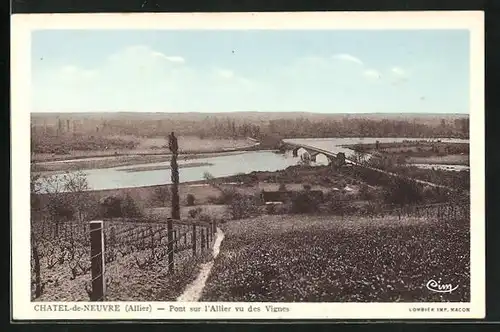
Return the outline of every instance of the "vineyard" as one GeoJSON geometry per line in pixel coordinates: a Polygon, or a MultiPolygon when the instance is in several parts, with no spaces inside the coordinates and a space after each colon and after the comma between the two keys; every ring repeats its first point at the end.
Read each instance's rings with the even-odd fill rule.
{"type": "Polygon", "coordinates": [[[200,301],[205,302],[411,302],[470,302],[470,215],[468,204],[453,204],[449,203],[410,207],[388,211],[385,215],[333,215],[309,214],[257,216],[224,224],[222,228],[225,235],[219,255],[208,278],[200,301]],[[441,280],[454,285],[461,285],[455,292],[439,293],[429,291],[425,285],[430,279],[441,280]]]}
{"type": "Polygon", "coordinates": [[[175,299],[182,291],[186,283],[196,277],[198,263],[210,258],[210,246],[214,240],[215,224],[174,221],[170,231],[166,222],[127,219],[119,218],[98,222],[99,227],[94,227],[95,223],[76,223],[72,222],[56,224],[48,222],[35,222],[32,227],[32,301],[78,301],[101,300],[113,301],[170,300],[175,299]],[[96,293],[96,280],[104,283],[100,295],[96,293]],[[95,262],[101,258],[103,268],[96,273],[95,262]],[[95,246],[96,233],[102,240],[102,244],[95,246]]]}

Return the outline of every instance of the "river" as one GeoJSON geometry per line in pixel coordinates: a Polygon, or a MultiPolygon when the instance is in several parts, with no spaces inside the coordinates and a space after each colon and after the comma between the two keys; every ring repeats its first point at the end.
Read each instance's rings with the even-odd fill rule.
{"type": "MultiPolygon", "coordinates": [[[[292,157],[292,153],[280,154],[270,151],[252,151],[220,156],[216,156],[191,160],[187,159],[180,161],[179,165],[191,163],[202,163],[202,166],[179,168],[180,182],[186,182],[202,180],[206,172],[215,177],[231,176],[240,173],[249,173],[253,171],[277,171],[297,164],[301,158],[292,157]]],[[[170,178],[170,170],[166,169],[158,170],[144,170],[131,172],[132,169],[146,166],[151,167],[168,165],[169,161],[165,162],[97,169],[84,170],[91,190],[99,190],[147,186],[171,183],[170,178]]],[[[424,140],[420,138],[322,138],[320,139],[292,139],[284,140],[293,143],[300,143],[335,152],[343,152],[347,155],[351,154],[352,150],[341,147],[347,144],[383,142],[399,142],[405,140],[424,140]]],[[[439,139],[443,142],[453,142],[468,143],[468,140],[452,139],[439,139]]],[[[327,163],[327,159],[318,157],[316,165],[323,165],[327,163]]],[[[420,167],[434,167],[438,168],[442,165],[422,165],[420,167]]],[[[443,165],[447,167],[454,167],[450,165],[443,165]]]]}

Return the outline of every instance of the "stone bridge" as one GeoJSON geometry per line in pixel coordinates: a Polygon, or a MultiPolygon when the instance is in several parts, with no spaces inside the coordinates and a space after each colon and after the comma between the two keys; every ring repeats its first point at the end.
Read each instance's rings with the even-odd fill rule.
{"type": "Polygon", "coordinates": [[[302,148],[308,153],[311,161],[315,161],[318,155],[322,154],[328,158],[330,165],[335,166],[342,166],[346,164],[354,165],[368,169],[378,172],[383,173],[391,177],[399,178],[408,180],[412,180],[418,183],[429,186],[436,187],[444,188],[450,190],[456,190],[456,189],[443,185],[433,183],[426,181],[408,177],[404,175],[390,172],[367,165],[363,163],[358,162],[345,158],[345,154],[341,152],[337,153],[312,146],[304,144],[298,143],[294,143],[282,141],[280,149],[282,151],[288,151],[292,150],[293,156],[298,156],[298,150],[302,148]]]}
{"type": "Polygon", "coordinates": [[[345,154],[341,152],[339,153],[335,153],[330,151],[307,145],[302,144],[298,144],[286,142],[282,142],[280,149],[283,151],[289,151],[291,150],[294,157],[298,157],[298,150],[302,149],[306,151],[310,160],[315,162],[318,155],[323,155],[327,158],[330,165],[334,165],[341,166],[345,164],[346,162],[345,154]]]}

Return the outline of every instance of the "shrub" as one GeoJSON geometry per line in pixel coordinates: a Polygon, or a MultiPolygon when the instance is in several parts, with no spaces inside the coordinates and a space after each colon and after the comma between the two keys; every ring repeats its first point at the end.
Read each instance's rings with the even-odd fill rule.
{"type": "Polygon", "coordinates": [[[201,214],[202,208],[198,207],[194,209],[190,209],[188,213],[189,216],[194,219],[195,218],[201,214]]]}
{"type": "Polygon", "coordinates": [[[377,204],[370,202],[370,203],[363,205],[362,209],[361,210],[362,214],[370,216],[372,216],[380,214],[382,211],[381,206],[377,204]]]}
{"type": "Polygon", "coordinates": [[[188,194],[186,198],[187,206],[194,206],[195,204],[195,196],[192,194],[188,194]]]}
{"type": "Polygon", "coordinates": [[[310,184],[304,184],[303,187],[304,190],[307,191],[311,190],[311,188],[312,188],[310,184]]]}
{"type": "Polygon", "coordinates": [[[426,186],[422,191],[422,196],[425,201],[433,203],[439,203],[448,201],[450,196],[449,190],[438,187],[436,187],[426,186]]]}
{"type": "Polygon", "coordinates": [[[343,215],[344,213],[344,202],[341,200],[335,199],[331,199],[324,204],[323,203],[321,211],[328,214],[339,215],[343,215]]]}
{"type": "Polygon", "coordinates": [[[135,200],[128,194],[126,194],[122,201],[121,208],[122,213],[122,217],[139,217],[143,215],[142,210],[135,200]]]}
{"type": "Polygon", "coordinates": [[[198,216],[198,219],[203,222],[210,222],[212,221],[212,217],[210,215],[203,213],[198,216]]]}
{"type": "Polygon", "coordinates": [[[279,186],[279,189],[277,190],[282,191],[287,191],[287,187],[286,187],[285,183],[281,183],[279,186]]]}
{"type": "Polygon", "coordinates": [[[206,181],[210,181],[214,180],[214,176],[210,173],[206,171],[206,172],[203,173],[203,177],[206,181]]]}
{"type": "Polygon", "coordinates": [[[121,205],[121,198],[120,198],[116,196],[107,196],[100,200],[100,215],[104,218],[115,218],[120,217],[122,216],[121,205]]]}
{"type": "Polygon", "coordinates": [[[169,187],[167,186],[158,186],[154,191],[154,199],[155,201],[163,206],[168,204],[169,201],[171,196],[171,192],[169,187]]]}
{"type": "Polygon", "coordinates": [[[360,199],[363,200],[372,200],[376,199],[377,195],[375,190],[374,190],[367,185],[366,184],[362,184],[359,189],[359,193],[358,194],[360,199]]]}
{"type": "Polygon", "coordinates": [[[104,218],[108,218],[131,217],[129,218],[139,217],[143,215],[142,210],[140,207],[129,194],[126,194],[125,197],[111,196],[106,197],[101,200],[100,205],[100,215],[104,218]]]}
{"type": "Polygon", "coordinates": [[[239,183],[243,183],[248,182],[247,177],[245,173],[237,173],[234,177],[235,181],[239,183]]]}
{"type": "Polygon", "coordinates": [[[318,212],[318,208],[320,203],[316,198],[311,195],[309,191],[304,190],[293,196],[292,201],[291,212],[300,214],[303,213],[314,213],[318,212]]]}
{"type": "Polygon", "coordinates": [[[271,215],[281,215],[289,213],[291,210],[290,205],[287,203],[283,203],[285,204],[269,204],[265,205],[265,210],[266,214],[271,215]]]}
{"type": "Polygon", "coordinates": [[[207,201],[212,204],[218,205],[222,205],[225,204],[224,201],[224,197],[222,195],[216,196],[212,196],[214,195],[207,197],[207,201]]]}
{"type": "Polygon", "coordinates": [[[266,214],[272,215],[276,213],[276,205],[274,204],[266,204],[265,208],[266,214]]]}
{"type": "Polygon", "coordinates": [[[223,189],[221,195],[215,198],[216,205],[217,204],[231,204],[235,197],[239,197],[240,195],[232,188],[228,189],[223,189]]]}
{"type": "Polygon", "coordinates": [[[396,204],[401,206],[409,204],[415,204],[420,203],[423,199],[423,191],[421,186],[416,182],[412,180],[399,178],[393,180],[391,184],[387,189],[385,193],[385,202],[391,204],[396,204]]]}
{"type": "Polygon", "coordinates": [[[49,214],[53,220],[57,222],[70,220],[73,218],[75,211],[73,205],[67,204],[59,194],[55,194],[50,200],[47,207],[49,214]]]}
{"type": "Polygon", "coordinates": [[[259,210],[258,209],[258,203],[257,198],[253,196],[243,195],[236,193],[233,197],[229,204],[229,208],[233,219],[235,220],[238,219],[247,218],[252,216],[258,214],[259,210]]]}

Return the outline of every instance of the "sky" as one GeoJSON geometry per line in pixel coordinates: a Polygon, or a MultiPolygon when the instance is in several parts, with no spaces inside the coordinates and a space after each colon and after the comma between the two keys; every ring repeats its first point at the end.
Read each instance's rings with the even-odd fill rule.
{"type": "Polygon", "coordinates": [[[175,112],[293,111],[327,113],[469,113],[469,32],[465,30],[296,30],[73,30],[40,30],[32,33],[32,112],[89,112],[108,111],[175,112]]]}

